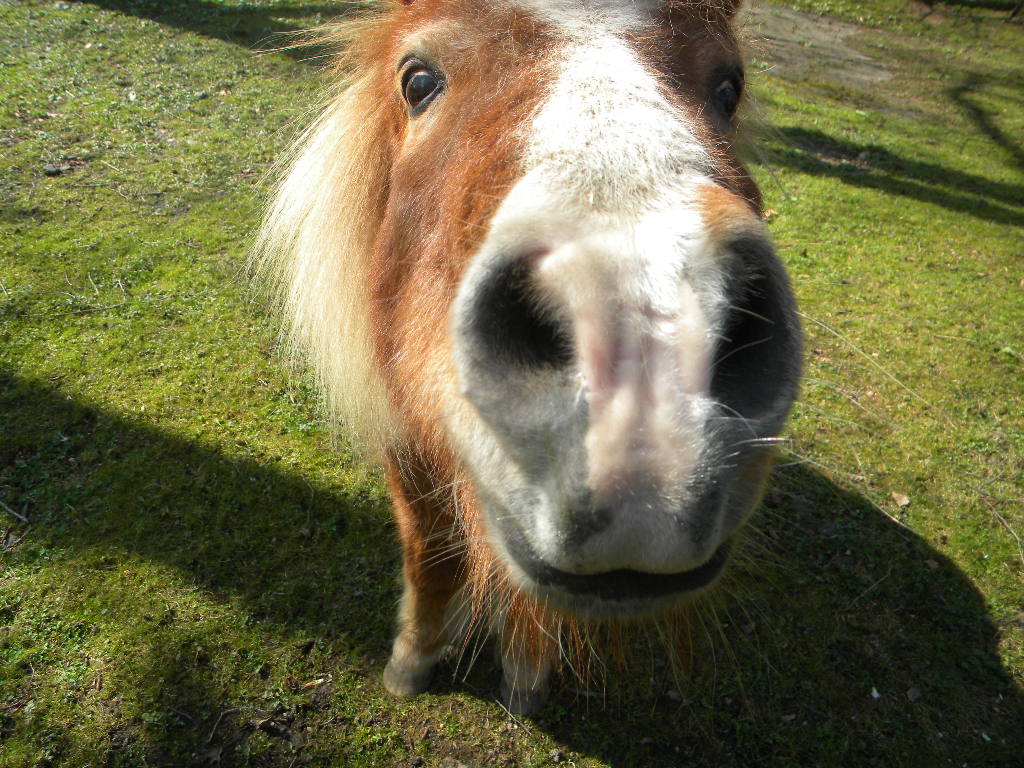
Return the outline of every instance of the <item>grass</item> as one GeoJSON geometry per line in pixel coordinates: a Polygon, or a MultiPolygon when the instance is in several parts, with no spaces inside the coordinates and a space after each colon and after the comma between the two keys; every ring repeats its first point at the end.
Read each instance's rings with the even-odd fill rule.
{"type": "Polygon", "coordinates": [[[257,183],[305,115],[319,83],[315,65],[282,53],[255,57],[249,49],[272,32],[312,24],[339,9],[327,3],[102,0],[0,3],[0,502],[0,766],[550,765],[605,766],[1011,766],[1024,750],[1024,513],[1024,237],[1024,88],[1021,26],[1003,23],[1008,3],[945,4],[929,19],[899,3],[798,0],[793,6],[870,24],[850,44],[885,65],[892,77],[867,88],[810,69],[792,78],[753,77],[763,128],[756,170],[807,321],[807,377],[785,455],[757,524],[758,551],[706,614],[693,675],[677,690],[653,642],[637,639],[630,669],[598,696],[580,695],[568,680],[538,718],[511,719],[495,701],[497,676],[487,652],[465,677],[444,673],[431,693],[408,702],[389,698],[378,683],[398,593],[396,540],[381,479],[322,426],[310,382],[287,369],[276,348],[274,327],[240,273],[264,192],[257,183]]]}

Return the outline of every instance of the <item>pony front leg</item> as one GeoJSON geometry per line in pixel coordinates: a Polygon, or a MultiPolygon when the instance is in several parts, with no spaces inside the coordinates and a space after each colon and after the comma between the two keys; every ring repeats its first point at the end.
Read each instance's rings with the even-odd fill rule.
{"type": "Polygon", "coordinates": [[[428,477],[423,470],[403,463],[402,470],[393,459],[386,464],[387,475],[399,528],[404,560],[404,591],[398,617],[398,633],[394,641],[391,655],[383,674],[383,682],[388,691],[398,696],[412,696],[423,692],[429,686],[437,663],[443,654],[451,634],[449,605],[461,585],[463,573],[461,547],[452,541],[454,521],[450,507],[438,501],[432,485],[421,491],[428,477]]]}
{"type": "Polygon", "coordinates": [[[558,643],[543,610],[529,599],[517,594],[512,599],[510,607],[503,619],[499,637],[499,653],[502,669],[500,692],[502,703],[514,714],[530,715],[539,712],[548,698],[551,674],[558,654],[558,643]]]}

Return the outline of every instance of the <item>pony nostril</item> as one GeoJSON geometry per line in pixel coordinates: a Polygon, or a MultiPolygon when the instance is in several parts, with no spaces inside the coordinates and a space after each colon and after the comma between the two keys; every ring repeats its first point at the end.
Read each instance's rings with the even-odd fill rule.
{"type": "Polygon", "coordinates": [[[730,245],[736,265],[729,293],[730,306],[722,336],[716,351],[711,386],[712,396],[728,408],[733,416],[781,424],[797,389],[800,373],[800,332],[797,324],[795,303],[783,267],[764,238],[752,236],[738,239],[730,245]]]}
{"type": "Polygon", "coordinates": [[[470,328],[484,354],[513,366],[536,367],[566,367],[573,361],[572,341],[568,329],[550,308],[545,307],[531,284],[530,276],[531,266],[535,259],[511,259],[495,269],[479,284],[469,320],[470,328]]]}

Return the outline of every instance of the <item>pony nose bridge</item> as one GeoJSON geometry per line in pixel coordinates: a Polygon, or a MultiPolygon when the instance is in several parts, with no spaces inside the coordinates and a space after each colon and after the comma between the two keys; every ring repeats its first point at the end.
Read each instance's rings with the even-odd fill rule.
{"type": "MultiPolygon", "coordinates": [[[[590,420],[585,441],[588,465],[588,484],[599,499],[610,500],[619,490],[643,478],[672,492],[691,475],[698,461],[706,418],[709,352],[703,339],[680,340],[678,332],[667,338],[630,329],[620,333],[620,342],[606,388],[590,394],[590,420]]],[[[583,370],[594,369],[593,363],[581,355],[583,370]]],[[[681,324],[673,322],[674,330],[681,324]]]]}
{"type": "Polygon", "coordinates": [[[557,296],[572,327],[578,371],[589,409],[589,423],[585,439],[589,487],[600,499],[610,500],[620,488],[642,477],[660,484],[677,485],[689,476],[698,459],[708,409],[711,374],[712,344],[709,323],[693,286],[686,280],[658,274],[625,255],[620,261],[609,261],[572,251],[566,254],[555,253],[540,262],[539,271],[544,286],[557,296]],[[675,284],[654,293],[638,290],[637,284],[661,279],[675,284]]]}

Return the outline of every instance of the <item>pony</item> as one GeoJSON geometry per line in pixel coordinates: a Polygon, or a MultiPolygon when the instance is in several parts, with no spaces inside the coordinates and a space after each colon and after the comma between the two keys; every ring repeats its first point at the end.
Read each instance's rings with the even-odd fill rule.
{"type": "Polygon", "coordinates": [[[739,0],[387,0],[313,33],[314,40],[334,47],[333,90],[285,160],[255,248],[260,270],[275,285],[289,340],[321,383],[330,417],[383,464],[403,551],[404,589],[384,685],[397,696],[424,692],[443,653],[474,627],[496,636],[502,668],[501,698],[513,713],[534,712],[545,700],[552,671],[587,641],[586,627],[646,617],[675,616],[719,579],[763,490],[777,439],[797,394],[802,339],[791,287],[762,222],[760,193],[734,149],[745,76],[735,27],[739,0]]]}

